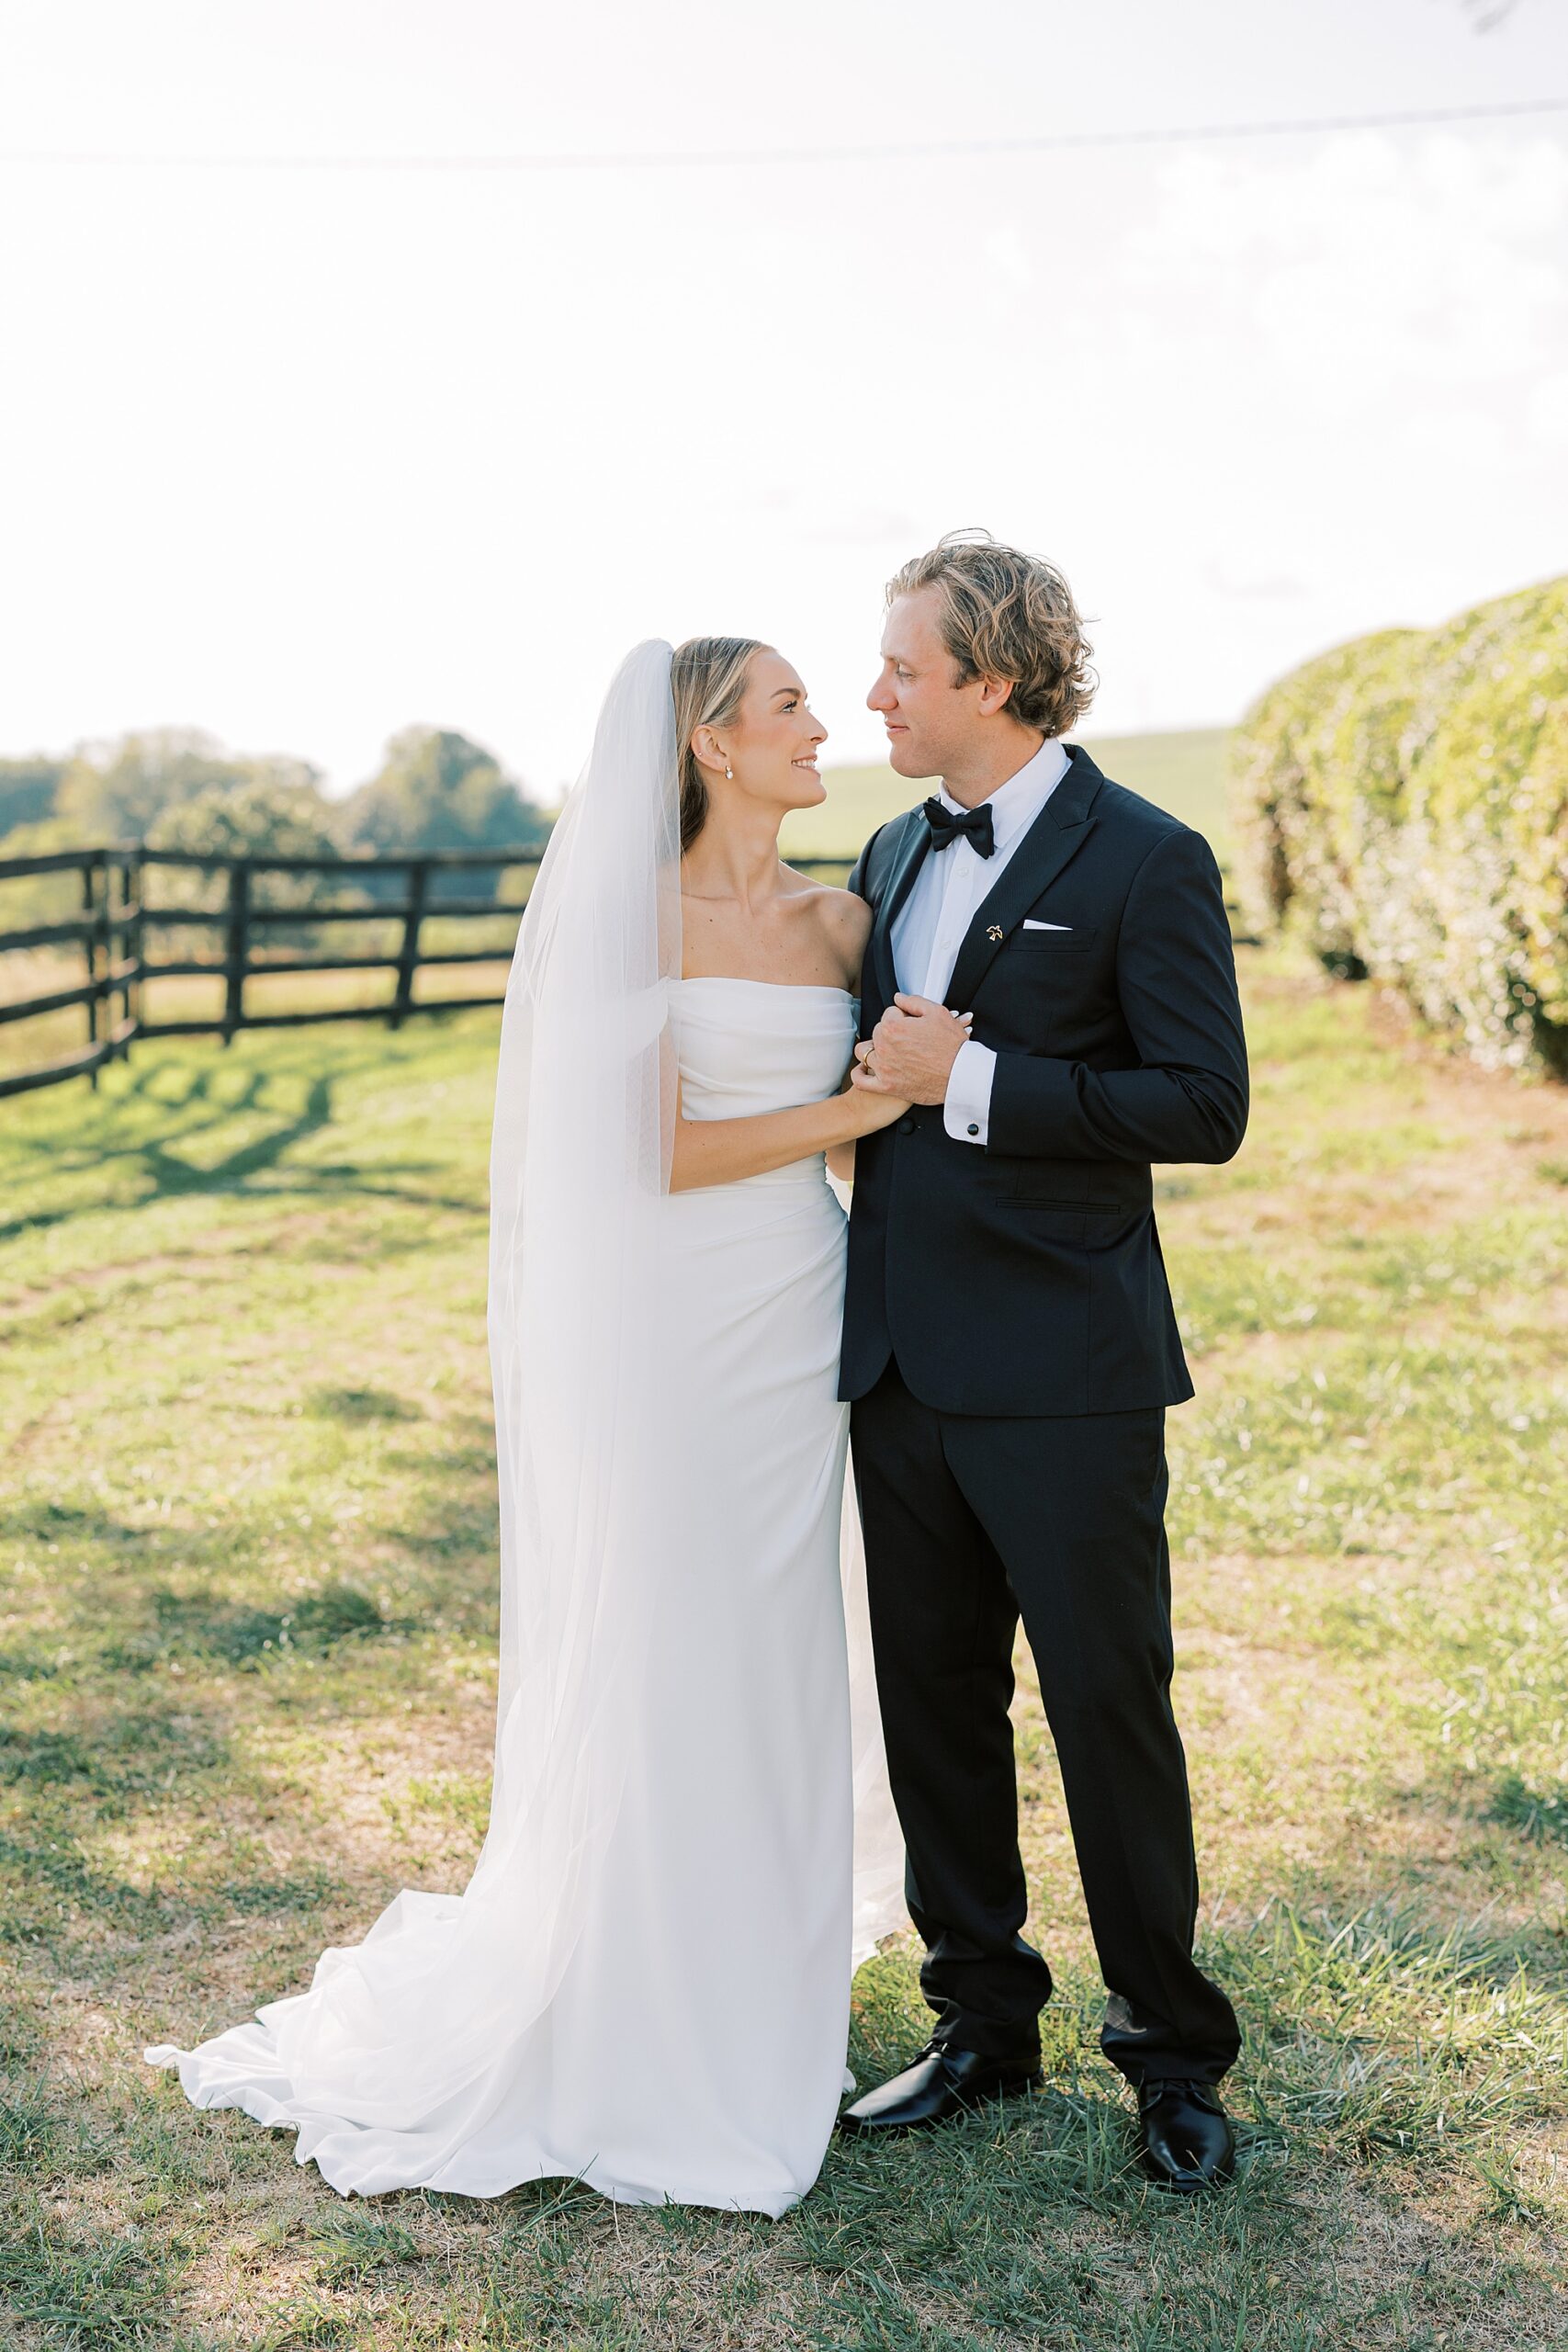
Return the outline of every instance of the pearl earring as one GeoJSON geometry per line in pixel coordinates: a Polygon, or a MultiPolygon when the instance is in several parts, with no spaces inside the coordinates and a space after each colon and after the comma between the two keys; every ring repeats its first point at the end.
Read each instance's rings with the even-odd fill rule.
{"type": "Polygon", "coordinates": [[[733,771],[732,767],[727,765],[724,772],[727,779],[733,780],[733,771]]]}

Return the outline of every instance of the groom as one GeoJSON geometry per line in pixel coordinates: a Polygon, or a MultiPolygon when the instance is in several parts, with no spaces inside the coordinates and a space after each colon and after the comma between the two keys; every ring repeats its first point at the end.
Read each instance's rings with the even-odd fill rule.
{"type": "Polygon", "coordinates": [[[908,1907],[927,1947],[920,1984],[938,2022],[919,2060],[846,2109],[842,2128],[869,2136],[911,2129],[1041,2081],[1038,2013],[1053,1989],[1049,1968],[1021,1933],[1026,1917],[1010,1723],[1012,1644],[1021,1615],[1036,1664],[1108,1996],[1100,2046],[1137,2091],[1144,2165],[1162,2187],[1194,2191],[1231,2177],[1234,2138],[1215,2089],[1239,2049],[1232,2006],[1192,1961],[1197,1880],[1183,1750],[1172,1711],[1164,1409],[1191,1396],[1152,1209],[1152,1163],[1229,1160],[1242,1141],[1248,1101],[1245,1046],[1220,873],[1203,838],[1111,780],[1066,736],[1091,699],[1089,645],[1066,583],[1050,565],[976,534],[953,534],[890,582],[880,676],[867,701],[884,718],[897,774],[942,779],[941,791],[873,836],[850,882],[873,908],[855,1083],[908,1100],[908,1114],[857,1145],[840,1395],[849,1400],[889,1773],[907,1843],[908,1907]]]}

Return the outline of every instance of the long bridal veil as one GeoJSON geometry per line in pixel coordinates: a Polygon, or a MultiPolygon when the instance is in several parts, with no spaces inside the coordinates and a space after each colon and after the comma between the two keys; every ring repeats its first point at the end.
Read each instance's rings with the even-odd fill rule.
{"type": "MultiPolygon", "coordinates": [[[[432,2181],[504,2098],[517,2049],[548,2007],[575,1944],[636,1752],[637,1709],[628,1702],[660,1600],[649,1512],[668,1510],[669,1435],[678,1429],[682,1400],[660,1376],[660,1204],[667,1189],[676,1103],[666,989],[681,973],[678,796],[669,645],[654,639],[633,649],[610,684],[586,768],[553,831],[519,931],[503,1012],[491,1160],[490,1325],[502,1525],[500,1678],[491,1822],[470,1883],[461,1896],[403,1891],[357,1945],[323,1953],[308,1993],[262,2007],[256,2018],[192,2052],[152,2049],[199,2104],[238,2104],[261,2120],[299,2126],[299,2154],[344,2190],[432,2181]]],[[[901,1855],[881,1751],[855,1513],[845,1510],[843,1555],[853,1699],[856,1818],[855,1962],[901,1918],[901,1855]]]]}
{"type": "MultiPolygon", "coordinates": [[[[491,1172],[491,1331],[502,1498],[502,1611],[501,1723],[507,1723],[509,1675],[542,1742],[529,1770],[562,1839],[548,1879],[571,1938],[580,1911],[585,1862],[606,1838],[632,1752],[621,1752],[632,1713],[615,1697],[641,1657],[659,1595],[649,1579],[643,1496],[667,1493],[664,1415],[682,1411],[661,1378],[659,1200],[667,1188],[677,1103],[665,989],[682,971],[679,794],[669,644],[649,639],[626,656],[606,696],[589,764],[555,831],[528,908],[503,1015],[491,1172]],[[581,1776],[576,1760],[592,1741],[597,1769],[581,1776]]],[[[859,1516],[847,1481],[840,1546],[851,1690],[855,1815],[853,1966],[903,1919],[903,1847],[888,1785],[875,1690],[859,1516]]]]}

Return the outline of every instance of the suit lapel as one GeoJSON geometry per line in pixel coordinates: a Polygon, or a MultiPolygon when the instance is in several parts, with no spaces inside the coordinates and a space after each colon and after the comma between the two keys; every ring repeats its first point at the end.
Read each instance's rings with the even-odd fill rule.
{"type": "Polygon", "coordinates": [[[873,936],[873,963],[884,1009],[891,1005],[897,988],[892,948],[892,928],[930,849],[931,832],[921,811],[916,808],[903,818],[903,833],[894,849],[887,885],[880,899],[873,936]]]}
{"type": "Polygon", "coordinates": [[[951,1010],[967,1011],[980,982],[1008,934],[1077,853],[1093,830],[1092,806],[1104,778],[1093,761],[1078,746],[1067,746],[1070,766],[1014,851],[998,882],[977,910],[959,950],[945,1001],[951,1010]]]}

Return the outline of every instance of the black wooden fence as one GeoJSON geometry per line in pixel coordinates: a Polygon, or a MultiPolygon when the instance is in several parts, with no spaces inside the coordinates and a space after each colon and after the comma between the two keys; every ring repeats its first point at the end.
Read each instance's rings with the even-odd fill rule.
{"type": "MultiPolygon", "coordinates": [[[[501,1004],[501,992],[417,1000],[412,989],[420,968],[507,962],[516,935],[513,927],[502,944],[426,950],[422,938],[427,923],[468,921],[517,917],[526,898],[449,894],[450,880],[468,873],[534,875],[543,853],[538,845],[390,857],[342,859],[208,856],[136,847],[78,849],[0,860],[0,914],[6,883],[52,875],[80,875],[78,913],[0,932],[0,951],[80,951],[85,967],[80,981],[6,1002],[0,993],[0,1025],[83,1007],[87,1033],[81,1046],[30,1067],[0,1073],[0,1097],[85,1075],[95,1086],[98,1069],[144,1036],[217,1033],[226,1045],[238,1029],[372,1017],[397,1028],[411,1013],[501,1004]],[[396,974],[391,997],[385,1003],[258,1012],[246,1002],[247,983],[260,977],[382,970],[396,974]],[[186,976],[222,981],[222,1010],[206,1018],[149,1018],[145,1010],[146,982],[186,976]],[[317,928],[347,923],[400,924],[398,945],[389,953],[317,953],[312,937],[317,928]],[[223,879],[216,903],[200,906],[149,899],[150,885],[163,868],[223,879]],[[310,897],[272,904],[258,885],[270,876],[333,876],[355,895],[336,904],[310,897]],[[167,933],[206,935],[212,944],[203,956],[150,953],[167,933]],[[256,952],[258,942],[287,940],[291,930],[301,944],[256,952]],[[379,893],[402,876],[404,896],[389,900],[379,893]]],[[[801,859],[795,865],[843,879],[845,860],[801,859]]]]}
{"type": "Polygon", "coordinates": [[[0,932],[0,951],[81,951],[85,967],[81,980],[0,1004],[0,1025],[82,1007],[85,1015],[85,1042],[39,1065],[0,1074],[0,1096],[86,1074],[95,1085],[97,1069],[144,1036],[218,1033],[226,1044],[241,1027],[293,1025],[327,1020],[378,1017],[396,1029],[412,1012],[500,1004],[500,993],[448,997],[425,1005],[412,992],[421,967],[507,961],[515,933],[503,944],[427,951],[421,943],[427,920],[516,917],[525,900],[449,894],[432,884],[467,871],[533,873],[541,854],[537,845],[371,859],[205,856],[139,847],[66,850],[0,861],[0,884],[50,875],[79,874],[79,913],[0,932]],[[389,1002],[264,1012],[246,1004],[246,983],[261,976],[379,970],[396,973],[389,1002]],[[317,927],[365,922],[400,925],[398,946],[390,953],[263,952],[257,944],[292,931],[308,942],[317,927]],[[147,981],[196,976],[222,981],[222,1011],[206,1018],[149,1019],[143,1007],[147,981]],[[265,903],[256,891],[258,876],[333,876],[356,888],[352,900],[338,903],[310,896],[297,903],[265,903]],[[159,869],[223,878],[216,905],[149,901],[149,885],[159,869]],[[147,952],[165,933],[205,935],[212,944],[204,956],[147,952]],[[402,898],[389,900],[378,894],[389,877],[407,876],[402,898]]]}
{"type": "MultiPolygon", "coordinates": [[[[135,847],[74,849],[0,861],[0,912],[5,883],[53,875],[78,875],[79,913],[0,932],[0,957],[12,951],[80,949],[85,967],[81,981],[7,1001],[0,990],[0,1026],[82,1007],[85,1016],[85,1042],[33,1066],[0,1072],[0,1097],[85,1075],[95,1086],[98,1069],[145,1036],[218,1033],[225,1045],[242,1028],[371,1018],[397,1028],[412,1012],[500,1005],[502,992],[416,1000],[413,982],[420,968],[482,965],[510,960],[515,929],[500,944],[427,950],[422,941],[426,923],[518,917],[527,896],[504,901],[494,895],[493,877],[504,872],[532,877],[543,851],[532,845],[379,858],[231,857],[135,847]],[[383,970],[396,974],[391,997],[384,1003],[258,1012],[246,1002],[246,983],[260,977],[383,970]],[[222,1012],[202,1018],[149,1019],[143,1006],[147,981],[196,976],[222,982],[222,1012]],[[332,954],[313,952],[316,927],[364,922],[401,926],[392,952],[332,954]],[[217,904],[149,902],[149,880],[160,868],[224,877],[217,904]],[[335,876],[356,895],[338,904],[306,896],[291,903],[267,903],[259,876],[335,876]],[[148,954],[164,933],[218,934],[219,949],[201,957],[148,954]],[[464,873],[483,873],[493,881],[491,894],[450,895],[439,885],[464,873]],[[389,880],[406,876],[400,900],[380,896],[389,880]],[[286,943],[258,956],[257,942],[270,939],[286,943]]],[[[847,859],[797,858],[795,866],[843,881],[847,859]]]]}

